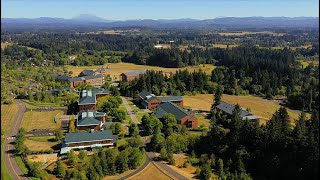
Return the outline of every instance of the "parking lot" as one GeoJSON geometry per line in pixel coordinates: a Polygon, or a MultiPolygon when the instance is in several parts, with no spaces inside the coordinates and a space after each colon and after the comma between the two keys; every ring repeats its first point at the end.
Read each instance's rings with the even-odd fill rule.
{"type": "Polygon", "coordinates": [[[53,136],[55,132],[54,131],[50,131],[50,129],[48,128],[46,129],[34,129],[28,132],[28,134],[33,134],[35,136],[53,136]]]}

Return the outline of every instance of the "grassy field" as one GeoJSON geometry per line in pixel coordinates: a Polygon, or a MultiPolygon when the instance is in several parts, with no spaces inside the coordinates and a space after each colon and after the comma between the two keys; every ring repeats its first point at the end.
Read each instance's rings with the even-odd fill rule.
{"type": "Polygon", "coordinates": [[[26,166],[23,161],[22,162],[21,156],[15,156],[16,161],[19,167],[24,174],[28,174],[28,170],[26,166]]]}
{"type": "MultiPolygon", "coordinates": [[[[228,95],[224,94],[222,98],[223,101],[234,104],[239,103],[242,107],[246,108],[250,108],[252,113],[256,115],[266,119],[270,119],[275,111],[277,111],[280,107],[280,105],[273,101],[267,100],[259,97],[249,96],[236,96],[228,95]]],[[[191,107],[193,109],[210,110],[210,108],[213,102],[213,95],[211,94],[198,94],[200,95],[190,96],[184,96],[184,105],[187,106],[191,107]]],[[[290,110],[287,108],[289,110],[288,112],[291,119],[298,119],[299,115],[299,113],[298,112],[294,112],[290,110]]]]}
{"type": "Polygon", "coordinates": [[[48,141],[44,142],[36,140],[32,140],[28,138],[25,141],[25,145],[32,151],[37,151],[48,150],[52,149],[54,150],[58,150],[51,147],[59,147],[57,146],[61,143],[59,141],[55,142],[48,141]]]}
{"type": "MultiPolygon", "coordinates": [[[[182,69],[180,70],[186,69],[191,72],[200,70],[201,69],[206,72],[211,73],[211,71],[216,67],[212,65],[204,65],[192,66],[181,68],[166,68],[154,66],[141,65],[137,65],[130,63],[121,63],[123,62],[119,63],[110,64],[110,69],[108,69],[108,73],[114,77],[115,77],[115,80],[119,80],[119,77],[121,73],[128,72],[145,69],[152,70],[162,71],[165,73],[169,74],[170,72],[175,73],[177,70],[182,69]]],[[[73,66],[67,65],[66,67],[68,70],[73,72],[72,76],[76,76],[80,74],[80,72],[86,69],[92,69],[101,68],[101,66],[73,66]]]]}
{"type": "Polygon", "coordinates": [[[7,46],[11,46],[13,44],[11,43],[1,43],[1,49],[3,49],[7,47],[7,46]]]}
{"type": "Polygon", "coordinates": [[[12,179],[5,165],[4,160],[4,141],[5,141],[3,137],[1,137],[1,180],[12,180],[12,179]]]}
{"type": "Polygon", "coordinates": [[[150,163],[143,171],[136,175],[127,179],[134,180],[143,180],[158,179],[164,180],[168,180],[172,179],[162,173],[153,163],[150,163]]]}
{"type": "MultiPolygon", "coordinates": [[[[228,45],[226,44],[212,44],[213,47],[218,48],[227,48],[228,45]]],[[[240,46],[236,44],[235,45],[230,44],[229,47],[230,48],[240,46]]]]}
{"type": "Polygon", "coordinates": [[[24,103],[27,109],[36,109],[40,107],[62,107],[58,104],[52,103],[40,102],[34,101],[36,102],[31,102],[28,100],[22,100],[24,103]]]}
{"type": "Polygon", "coordinates": [[[209,119],[205,119],[205,117],[204,117],[200,114],[196,114],[195,116],[198,120],[198,126],[204,125],[202,126],[206,127],[209,127],[210,125],[210,120],[209,119]]]}
{"type": "Polygon", "coordinates": [[[17,114],[18,110],[18,108],[17,104],[14,103],[10,105],[1,105],[1,129],[3,129],[5,133],[8,133],[10,130],[11,125],[12,127],[12,123],[17,114]]]}
{"type": "Polygon", "coordinates": [[[54,110],[56,111],[46,112],[40,112],[30,111],[25,113],[22,120],[21,127],[25,128],[28,132],[29,131],[33,129],[49,128],[54,129],[59,129],[61,126],[60,116],[64,114],[64,112],[60,110],[54,110]],[[56,124],[53,120],[55,116],[56,118],[56,124]]]}

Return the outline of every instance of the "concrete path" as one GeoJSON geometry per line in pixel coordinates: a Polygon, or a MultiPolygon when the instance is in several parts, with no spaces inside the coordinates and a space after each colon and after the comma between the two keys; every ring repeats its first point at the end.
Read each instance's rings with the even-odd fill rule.
{"type": "MultiPolygon", "coordinates": [[[[17,180],[19,179],[20,180],[28,179],[20,169],[16,161],[12,152],[15,148],[11,143],[14,142],[14,139],[10,138],[6,138],[4,144],[4,151],[5,149],[4,158],[5,165],[12,179],[17,180]]],[[[24,113],[26,109],[24,104],[20,101],[19,100],[15,100],[15,101],[17,104],[19,109],[16,117],[12,125],[12,127],[10,133],[5,136],[8,137],[9,137],[17,135],[19,130],[20,124],[23,117],[24,113]]]]}
{"type": "Polygon", "coordinates": [[[125,107],[127,111],[127,114],[129,114],[133,122],[133,123],[137,124],[141,124],[140,123],[133,112],[129,104],[128,103],[128,102],[122,95],[121,98],[125,107]]]}

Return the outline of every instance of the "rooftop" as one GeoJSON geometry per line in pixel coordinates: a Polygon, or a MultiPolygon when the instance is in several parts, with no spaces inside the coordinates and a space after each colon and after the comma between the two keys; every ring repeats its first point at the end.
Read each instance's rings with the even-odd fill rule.
{"type": "Polygon", "coordinates": [[[96,95],[99,94],[111,94],[111,91],[103,89],[94,89],[92,90],[82,90],[80,93],[79,103],[78,103],[79,105],[92,104],[96,104],[96,95]]]}
{"type": "Polygon", "coordinates": [[[139,70],[130,72],[122,73],[123,74],[127,76],[133,76],[141,74],[145,74],[147,70],[145,69],[141,70],[139,70]]]}
{"type": "Polygon", "coordinates": [[[165,102],[178,101],[182,101],[183,99],[183,97],[181,96],[164,96],[162,97],[157,97],[161,102],[165,102]]]}
{"type": "MultiPolygon", "coordinates": [[[[221,101],[219,105],[215,107],[218,109],[223,111],[228,114],[232,115],[235,108],[235,106],[225,102],[221,101]]],[[[242,108],[240,108],[240,117],[243,119],[247,118],[250,119],[257,119],[260,118],[250,113],[242,108]]]]}
{"type": "Polygon", "coordinates": [[[88,110],[84,112],[80,112],[78,113],[77,126],[86,126],[95,125],[99,125],[101,121],[97,120],[96,117],[102,117],[106,115],[107,114],[103,112],[99,112],[92,110],[88,110]]]}
{"type": "Polygon", "coordinates": [[[101,130],[103,131],[85,132],[67,133],[66,132],[65,140],[65,144],[75,143],[88,142],[98,141],[107,140],[113,140],[115,143],[116,139],[113,135],[112,130],[101,130]]]}
{"type": "Polygon", "coordinates": [[[71,82],[81,81],[86,80],[99,78],[103,78],[103,75],[99,74],[95,75],[92,75],[80,77],[71,78],[67,79],[71,82]]]}
{"type": "Polygon", "coordinates": [[[182,118],[186,116],[191,116],[192,118],[192,114],[190,114],[190,113],[179,106],[175,104],[170,102],[166,102],[166,103],[161,104],[156,107],[156,114],[155,114],[157,118],[162,118],[164,114],[169,113],[173,114],[175,117],[175,118],[180,120],[182,118]]]}

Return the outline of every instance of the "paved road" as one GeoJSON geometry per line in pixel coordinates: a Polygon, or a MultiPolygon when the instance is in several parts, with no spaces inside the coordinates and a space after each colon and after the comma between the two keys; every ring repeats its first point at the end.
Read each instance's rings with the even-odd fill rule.
{"type": "MultiPolygon", "coordinates": [[[[19,179],[20,180],[28,179],[20,169],[16,162],[16,161],[13,154],[12,155],[12,150],[16,149],[15,148],[14,146],[15,145],[9,144],[15,141],[12,139],[7,139],[6,137],[5,141],[4,146],[5,151],[4,158],[5,165],[11,177],[15,180],[19,179]]],[[[19,100],[15,100],[15,101],[17,104],[19,109],[16,117],[11,128],[11,129],[10,133],[5,136],[8,137],[16,135],[18,135],[17,134],[19,130],[20,124],[23,117],[24,113],[26,109],[24,104],[20,101],[19,100]]]]}
{"type": "Polygon", "coordinates": [[[121,96],[123,103],[127,110],[127,112],[130,116],[132,120],[135,124],[140,124],[140,123],[136,117],[135,114],[132,113],[132,110],[129,104],[128,105],[128,101],[122,96],[121,96]]]}
{"type": "MultiPolygon", "coordinates": [[[[174,170],[164,162],[162,161],[154,161],[154,163],[161,167],[163,169],[170,174],[176,178],[180,180],[188,180],[188,178],[182,175],[174,170]]],[[[156,157],[157,157],[155,153],[153,152],[147,152],[147,156],[148,155],[150,159],[152,159],[156,157]]]]}
{"type": "Polygon", "coordinates": [[[120,180],[124,180],[137,174],[146,168],[151,161],[151,160],[148,156],[147,154],[146,159],[146,160],[144,164],[139,168],[135,171],[119,179],[120,180]]]}

